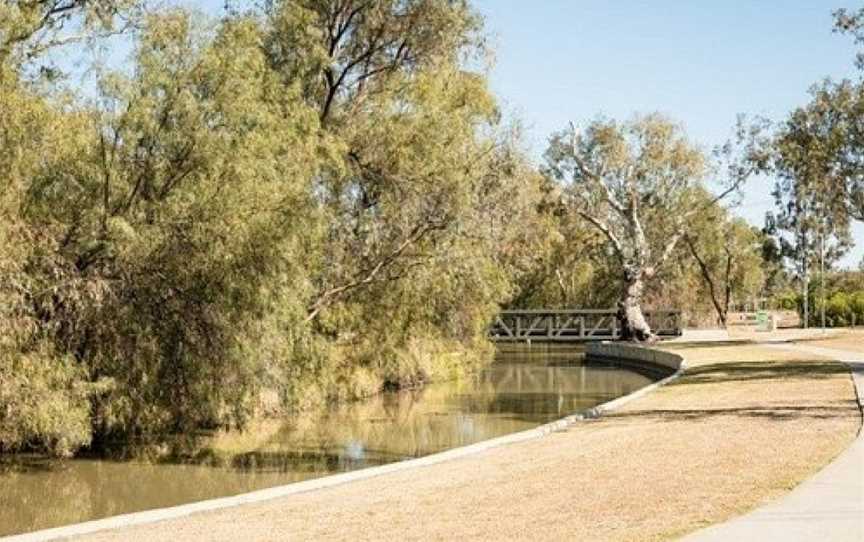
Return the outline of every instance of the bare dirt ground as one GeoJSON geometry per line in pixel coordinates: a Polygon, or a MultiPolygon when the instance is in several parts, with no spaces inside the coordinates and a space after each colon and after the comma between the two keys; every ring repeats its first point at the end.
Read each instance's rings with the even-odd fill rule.
{"type": "Polygon", "coordinates": [[[683,377],[607,417],[578,424],[565,431],[536,440],[498,448],[469,457],[268,502],[215,511],[149,525],[99,533],[88,538],[95,540],[358,540],[553,539],[586,540],[665,540],[735,516],[783,494],[834,458],[852,441],[861,423],[848,370],[842,364],[753,345],[674,346],[685,355],[691,367],[683,377]]]}

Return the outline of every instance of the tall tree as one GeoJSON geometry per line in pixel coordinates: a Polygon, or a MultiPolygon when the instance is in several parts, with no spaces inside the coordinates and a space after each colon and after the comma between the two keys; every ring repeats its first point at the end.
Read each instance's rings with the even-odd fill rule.
{"type": "Polygon", "coordinates": [[[852,245],[850,225],[859,212],[859,200],[864,194],[856,173],[859,151],[852,127],[859,107],[864,114],[864,100],[856,104],[858,90],[846,81],[838,85],[826,82],[812,90],[812,101],[805,106],[795,109],[776,130],[771,146],[772,159],[764,165],[776,178],[773,194],[777,209],[767,215],[767,230],[778,238],[782,255],[790,261],[803,289],[805,320],[809,318],[809,283],[812,270],[824,261],[829,269],[852,245]]]}
{"type": "Polygon", "coordinates": [[[71,107],[67,96],[58,96],[52,87],[36,88],[23,74],[50,49],[75,40],[92,38],[114,27],[117,18],[133,4],[121,1],[29,1],[1,0],[0,5],[0,181],[0,452],[28,447],[64,456],[91,440],[91,398],[106,391],[105,381],[89,373],[62,341],[56,341],[59,332],[68,331],[71,321],[65,317],[83,310],[97,290],[82,288],[82,282],[71,276],[56,252],[59,229],[31,221],[32,188],[37,179],[58,175],[74,161],[86,162],[88,138],[94,133],[92,119],[85,110],[71,107]]]}
{"type": "MultiPolygon", "coordinates": [[[[505,127],[499,126],[499,114],[483,73],[466,69],[467,59],[483,58],[482,19],[464,0],[408,0],[346,1],[279,0],[268,7],[269,33],[265,42],[271,64],[288,85],[299,85],[307,102],[318,111],[323,139],[331,151],[329,166],[316,177],[314,190],[326,217],[326,240],[320,253],[319,272],[313,279],[317,292],[308,309],[308,321],[320,324],[322,311],[363,298],[369,290],[407,293],[412,282],[416,288],[423,267],[440,269],[440,278],[449,272],[445,262],[451,261],[469,239],[494,239],[499,243],[507,243],[511,222],[480,219],[523,204],[514,197],[509,200],[498,195],[536,192],[531,174],[519,179],[506,175],[516,153],[505,127]]],[[[367,321],[384,315],[370,308],[363,316],[367,321]]],[[[343,330],[352,328],[343,318],[339,327],[343,330]]]]}
{"type": "Polygon", "coordinates": [[[595,121],[579,132],[574,126],[553,136],[546,154],[546,172],[561,184],[566,205],[603,234],[618,262],[623,288],[619,305],[623,337],[641,341],[653,340],[654,336],[641,308],[646,281],[651,279],[667,261],[688,230],[689,220],[707,205],[711,205],[734,192],[749,172],[751,168],[729,167],[729,181],[722,193],[706,202],[697,198],[697,191],[709,175],[709,163],[701,151],[687,140],[680,127],[660,115],[653,114],[622,123],[605,120],[595,121]]]}
{"type": "MultiPolygon", "coordinates": [[[[802,175],[799,182],[813,185],[830,213],[832,221],[837,221],[840,231],[845,229],[850,219],[864,220],[864,119],[864,82],[848,80],[834,81],[827,79],[810,90],[811,98],[808,104],[793,111],[782,129],[781,137],[787,140],[795,139],[802,152],[805,147],[813,164],[805,179],[802,175]]],[[[852,35],[857,44],[864,44],[864,8],[856,10],[841,9],[834,12],[836,32],[852,35]]],[[[864,53],[858,52],[855,62],[859,69],[864,69],[864,53]]]]}
{"type": "Polygon", "coordinates": [[[760,232],[748,224],[744,219],[731,217],[727,210],[719,206],[713,206],[693,219],[699,223],[693,226],[685,236],[686,245],[697,266],[699,273],[707,288],[710,300],[716,312],[718,322],[722,327],[726,327],[731,304],[759,293],[764,283],[761,236],[760,232]]]}

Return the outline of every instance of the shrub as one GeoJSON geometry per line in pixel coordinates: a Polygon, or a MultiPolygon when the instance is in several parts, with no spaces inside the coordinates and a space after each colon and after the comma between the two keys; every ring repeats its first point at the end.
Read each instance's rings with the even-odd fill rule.
{"type": "Polygon", "coordinates": [[[94,383],[89,382],[85,371],[68,357],[58,356],[46,349],[24,354],[5,354],[0,357],[0,451],[38,451],[57,456],[70,456],[77,448],[90,444],[92,436],[90,418],[90,397],[110,388],[110,381],[104,380],[94,383]]]}

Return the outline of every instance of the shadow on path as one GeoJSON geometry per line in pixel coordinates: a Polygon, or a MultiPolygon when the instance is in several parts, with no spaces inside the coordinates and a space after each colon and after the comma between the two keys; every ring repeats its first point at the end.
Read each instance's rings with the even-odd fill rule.
{"type": "MultiPolygon", "coordinates": [[[[729,417],[783,421],[806,419],[832,419],[859,416],[853,396],[846,400],[802,402],[793,397],[789,397],[765,404],[745,404],[741,406],[724,406],[697,408],[628,410],[609,414],[609,418],[645,422],[663,422],[707,420],[729,417]]],[[[687,369],[682,377],[668,384],[668,388],[697,385],[767,381],[810,381],[849,375],[849,368],[841,363],[830,361],[743,361],[739,362],[708,364],[687,369]]],[[[754,397],[753,403],[757,403],[758,397],[754,397]]]]}
{"type": "Polygon", "coordinates": [[[665,422],[703,420],[725,417],[752,418],[765,419],[776,421],[786,421],[800,419],[835,419],[843,417],[858,418],[858,413],[851,401],[835,401],[828,403],[821,403],[817,405],[781,405],[728,408],[682,409],[648,410],[630,411],[614,414],[609,418],[620,419],[639,419],[640,421],[665,422]]]}

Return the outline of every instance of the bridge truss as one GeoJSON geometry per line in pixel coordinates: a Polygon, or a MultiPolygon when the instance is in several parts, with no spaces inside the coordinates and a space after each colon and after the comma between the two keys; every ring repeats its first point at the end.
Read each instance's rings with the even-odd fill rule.
{"type": "MultiPolygon", "coordinates": [[[[490,339],[494,341],[578,342],[585,341],[615,340],[620,338],[621,332],[616,309],[584,309],[571,310],[555,309],[547,310],[507,310],[500,313],[491,327],[489,333],[490,339]]],[[[681,310],[646,310],[644,314],[652,330],[661,337],[681,336],[681,310]]]]}

